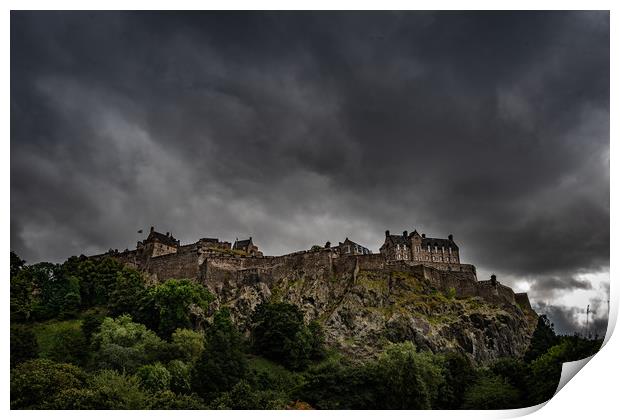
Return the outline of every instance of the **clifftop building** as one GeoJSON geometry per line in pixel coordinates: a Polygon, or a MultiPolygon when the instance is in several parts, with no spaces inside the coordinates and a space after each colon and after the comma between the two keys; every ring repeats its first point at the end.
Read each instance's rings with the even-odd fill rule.
{"type": "Polygon", "coordinates": [[[345,238],[345,242],[339,242],[339,246],[335,247],[341,255],[368,255],[372,252],[367,248],[350,240],[349,238],[345,238]]]}
{"type": "Polygon", "coordinates": [[[409,234],[405,230],[402,235],[391,235],[389,230],[385,232],[385,240],[380,249],[380,253],[388,260],[399,260],[410,261],[414,263],[429,263],[440,268],[451,269],[453,265],[456,266],[460,265],[459,249],[453,239],[453,235],[448,235],[448,239],[436,238],[427,238],[425,234],[420,234],[415,230],[409,234]]]}
{"type": "Polygon", "coordinates": [[[246,240],[237,240],[235,241],[232,249],[238,251],[246,252],[245,253],[250,256],[255,256],[259,257],[264,255],[260,252],[257,246],[253,244],[252,237],[248,237],[250,238],[246,240]]]}

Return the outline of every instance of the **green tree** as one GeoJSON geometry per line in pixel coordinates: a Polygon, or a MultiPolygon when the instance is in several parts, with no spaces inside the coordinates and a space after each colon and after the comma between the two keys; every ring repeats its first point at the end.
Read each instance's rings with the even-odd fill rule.
{"type": "Polygon", "coordinates": [[[36,298],[32,302],[32,316],[37,319],[47,319],[56,317],[63,318],[67,318],[75,316],[80,306],[80,290],[79,279],[74,276],[66,274],[61,265],[48,263],[39,263],[28,267],[26,275],[31,276],[33,290],[37,291],[36,298]]]}
{"type": "Polygon", "coordinates": [[[124,314],[135,314],[146,291],[145,281],[141,273],[128,267],[124,267],[116,272],[115,279],[111,284],[109,289],[108,306],[111,315],[116,316],[124,314]]]}
{"type": "Polygon", "coordinates": [[[247,361],[241,347],[241,336],[232,323],[228,309],[224,308],[220,310],[215,314],[213,322],[207,329],[205,335],[205,348],[196,364],[192,377],[195,391],[209,401],[218,393],[230,390],[236,383],[247,374],[247,361]]]}
{"type": "Polygon", "coordinates": [[[68,363],[76,365],[83,365],[88,355],[89,347],[81,329],[70,327],[60,329],[51,337],[51,344],[47,354],[50,359],[59,362],[68,363]]]}
{"type": "Polygon", "coordinates": [[[107,304],[110,291],[113,290],[116,280],[117,274],[123,270],[123,264],[112,258],[108,257],[100,259],[88,258],[84,256],[77,257],[73,256],[66,261],[63,265],[63,270],[66,275],[75,277],[80,280],[80,294],[82,307],[89,307],[107,304]]]}
{"type": "Polygon", "coordinates": [[[501,358],[492,363],[490,367],[491,372],[502,377],[519,392],[519,399],[523,401],[518,406],[527,406],[527,402],[525,400],[529,391],[527,380],[530,374],[529,367],[523,360],[512,358],[501,358]]]}
{"type": "Polygon", "coordinates": [[[17,254],[12,251],[10,253],[10,274],[11,278],[18,274],[21,269],[25,266],[26,261],[22,260],[17,254]]]}
{"type": "Polygon", "coordinates": [[[171,279],[159,285],[148,288],[141,303],[140,318],[145,324],[158,331],[161,336],[168,338],[178,328],[189,329],[199,327],[205,320],[209,304],[214,298],[204,286],[187,279],[178,280],[171,279]]]}
{"type": "Polygon", "coordinates": [[[218,409],[224,409],[228,410],[233,409],[249,410],[254,409],[284,409],[289,401],[282,399],[279,395],[268,390],[264,391],[253,389],[246,380],[241,380],[228,392],[224,393],[211,403],[211,408],[218,409]]]}
{"type": "Polygon", "coordinates": [[[387,349],[379,358],[374,369],[380,385],[377,390],[377,409],[430,409],[438,398],[438,392],[443,384],[442,367],[441,361],[436,358],[430,353],[426,352],[418,353],[411,341],[397,344],[390,345],[387,349]]]}
{"type": "Polygon", "coordinates": [[[537,326],[532,336],[529,347],[524,356],[524,361],[529,362],[544,354],[549,349],[558,343],[558,338],[555,333],[553,325],[545,314],[538,316],[537,326]]]}
{"type": "Polygon", "coordinates": [[[10,393],[11,409],[30,409],[45,408],[46,404],[54,399],[61,391],[73,388],[82,388],[86,380],[86,374],[79,368],[70,364],[58,363],[44,359],[33,359],[20,364],[11,370],[10,393]]]}
{"type": "Polygon", "coordinates": [[[10,363],[12,367],[27,360],[37,358],[39,350],[37,340],[35,335],[30,327],[22,325],[11,325],[10,330],[10,363]]]}
{"type": "Polygon", "coordinates": [[[165,343],[153,332],[147,329],[144,325],[132,322],[131,316],[124,315],[115,319],[105,318],[98,333],[93,334],[93,344],[97,350],[95,360],[100,368],[115,369],[121,372],[133,372],[140,366],[154,362],[160,357],[166,348],[165,343]]]}
{"type": "Polygon", "coordinates": [[[354,364],[347,360],[329,359],[319,364],[311,367],[303,374],[304,380],[298,390],[294,390],[294,399],[306,401],[312,406],[321,409],[377,409],[379,405],[376,391],[380,384],[379,379],[376,375],[376,370],[372,364],[354,364]]]}
{"type": "Polygon", "coordinates": [[[490,409],[505,409],[518,408],[520,405],[519,393],[517,389],[510,385],[506,379],[488,372],[480,375],[479,379],[465,392],[463,409],[477,409],[481,410],[490,409]]]}
{"type": "Polygon", "coordinates": [[[149,395],[141,386],[140,379],[134,375],[123,374],[112,370],[102,370],[89,381],[89,388],[95,394],[94,399],[94,404],[97,409],[111,409],[115,410],[122,409],[131,409],[135,410],[148,408],[149,395]]]}
{"type": "Polygon", "coordinates": [[[95,314],[87,314],[83,319],[81,325],[81,329],[85,339],[89,344],[93,335],[99,331],[104,318],[103,316],[99,316],[95,314]]]}
{"type": "Polygon", "coordinates": [[[196,395],[179,395],[168,390],[156,393],[149,397],[148,404],[148,409],[165,410],[203,410],[208,408],[202,399],[196,395]]]}
{"type": "Polygon", "coordinates": [[[171,346],[174,357],[182,360],[190,364],[194,364],[200,357],[204,350],[205,342],[205,338],[203,333],[187,329],[178,329],[172,334],[171,341],[171,346]]]}
{"type": "Polygon", "coordinates": [[[26,321],[30,319],[32,314],[33,308],[35,301],[33,297],[33,292],[35,288],[32,270],[27,267],[16,272],[16,274],[11,276],[10,283],[10,305],[11,321],[26,321]]]}
{"type": "Polygon", "coordinates": [[[310,340],[310,349],[309,358],[312,360],[320,360],[324,358],[326,354],[325,345],[325,335],[322,327],[318,321],[314,320],[309,323],[307,328],[308,328],[310,340]]]}
{"type": "Polygon", "coordinates": [[[305,325],[303,315],[299,309],[294,305],[282,302],[276,303],[263,303],[257,306],[252,316],[251,339],[254,351],[291,369],[303,369],[313,357],[322,357],[322,332],[318,324],[314,323],[311,330],[305,325]]]}
{"type": "Polygon", "coordinates": [[[440,359],[443,363],[443,373],[444,381],[439,393],[438,400],[433,406],[434,409],[458,409],[462,407],[465,393],[466,391],[476,379],[476,371],[471,361],[465,356],[459,353],[447,353],[440,359]]]}
{"type": "Polygon", "coordinates": [[[173,392],[181,394],[188,394],[191,390],[192,380],[191,378],[192,366],[180,360],[171,360],[166,366],[171,375],[170,388],[173,392]]]}
{"type": "Polygon", "coordinates": [[[137,371],[137,375],[141,382],[144,388],[152,392],[157,392],[169,390],[172,376],[165,366],[158,362],[154,363],[156,364],[141,366],[137,371]]]}

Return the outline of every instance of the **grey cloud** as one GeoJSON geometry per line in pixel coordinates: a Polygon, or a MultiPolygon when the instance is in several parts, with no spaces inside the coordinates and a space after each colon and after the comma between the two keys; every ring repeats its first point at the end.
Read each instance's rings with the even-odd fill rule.
{"type": "Polygon", "coordinates": [[[251,235],[267,253],[279,254],[349,237],[378,251],[385,230],[417,229],[439,237],[454,234],[466,261],[509,278],[538,278],[532,293],[559,298],[562,293],[582,287],[575,274],[609,266],[609,14],[604,12],[224,13],[12,12],[11,21],[11,247],[28,261],[61,260],[71,255],[135,246],[136,230],[154,225],[188,242],[208,234],[230,239],[251,235]]]}
{"type": "MultiPolygon", "coordinates": [[[[576,333],[582,335],[586,335],[586,325],[585,318],[586,308],[569,307],[561,305],[552,305],[541,303],[533,306],[538,313],[547,315],[554,325],[554,329],[558,334],[571,335],[576,333]]],[[[587,327],[587,334],[593,336],[604,337],[607,329],[608,319],[607,313],[597,314],[592,312],[589,316],[589,321],[587,327]]]]}

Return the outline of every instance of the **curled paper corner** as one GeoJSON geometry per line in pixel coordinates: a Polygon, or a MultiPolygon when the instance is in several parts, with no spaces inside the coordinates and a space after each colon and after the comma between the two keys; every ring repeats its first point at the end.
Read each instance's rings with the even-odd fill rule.
{"type": "Polygon", "coordinates": [[[562,363],[562,367],[561,376],[556,390],[554,396],[578,373],[595,355],[593,355],[586,358],[575,361],[562,363]]]}

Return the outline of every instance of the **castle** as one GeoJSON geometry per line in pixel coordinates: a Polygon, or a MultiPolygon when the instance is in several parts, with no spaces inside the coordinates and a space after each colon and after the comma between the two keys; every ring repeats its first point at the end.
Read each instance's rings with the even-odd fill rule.
{"type": "Polygon", "coordinates": [[[450,234],[447,239],[431,238],[414,230],[410,235],[406,230],[402,235],[391,235],[389,231],[385,231],[385,239],[379,253],[373,253],[367,248],[347,238],[336,246],[326,243],[324,247],[315,246],[311,249],[278,256],[265,256],[253,242],[252,237],[242,240],[237,239],[233,244],[214,238],[202,238],[194,243],[183,245],[169,232],[162,234],[152,227],[146,239],[137,242],[136,249],[123,251],[111,250],[104,254],[92,256],[91,258],[112,257],[147,274],[149,282],[159,282],[171,278],[189,278],[211,286],[235,280],[243,283],[268,282],[284,277],[305,276],[310,272],[319,273],[350,272],[353,277],[361,270],[404,271],[414,273],[428,279],[440,289],[455,289],[457,296],[480,296],[487,300],[508,303],[531,309],[527,293],[514,293],[511,288],[499,283],[494,275],[490,280],[478,281],[475,265],[460,263],[459,248],[450,234]]]}
{"type": "Polygon", "coordinates": [[[447,239],[433,238],[427,238],[425,234],[420,234],[415,230],[409,234],[405,230],[402,235],[391,235],[389,229],[385,233],[385,243],[380,247],[380,252],[388,260],[397,260],[410,261],[415,263],[430,264],[438,269],[460,271],[461,267],[459,253],[459,249],[453,239],[453,235],[449,234],[447,239]]]}

